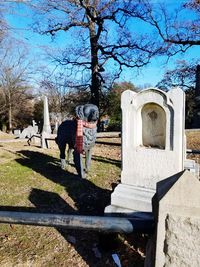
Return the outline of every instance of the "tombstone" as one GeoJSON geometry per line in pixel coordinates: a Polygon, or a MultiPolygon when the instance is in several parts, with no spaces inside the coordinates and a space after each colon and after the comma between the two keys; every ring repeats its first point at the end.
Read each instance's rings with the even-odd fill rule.
{"type": "Polygon", "coordinates": [[[43,109],[43,127],[42,132],[44,132],[48,134],[51,134],[51,129],[49,115],[48,100],[46,96],[44,96],[43,109]]]}
{"type": "Polygon", "coordinates": [[[33,125],[30,125],[24,129],[23,130],[19,135],[19,138],[23,139],[26,138],[31,138],[33,136],[38,134],[38,127],[35,121],[33,119],[32,122],[33,125]]]}
{"type": "Polygon", "coordinates": [[[184,169],[189,171],[193,173],[195,177],[199,179],[199,175],[200,169],[199,163],[194,160],[189,159],[185,159],[184,164],[184,169]]]}
{"type": "Polygon", "coordinates": [[[52,128],[52,132],[53,134],[57,134],[58,126],[61,124],[62,120],[62,115],[63,114],[59,113],[52,112],[49,114],[52,128]]]}
{"type": "Polygon", "coordinates": [[[38,133],[38,129],[39,131],[37,123],[36,124],[35,120],[32,120],[32,122],[33,128],[34,128],[36,133],[38,133]]]}
{"type": "Polygon", "coordinates": [[[14,131],[14,135],[17,137],[20,137],[21,131],[20,129],[15,129],[14,131]]]}
{"type": "Polygon", "coordinates": [[[34,130],[33,126],[30,125],[24,129],[23,130],[20,134],[19,136],[21,139],[28,138],[29,138],[35,134],[35,130],[34,130]]]}
{"type": "Polygon", "coordinates": [[[122,162],[121,183],[115,189],[111,196],[111,205],[105,208],[105,213],[130,213],[138,211],[141,212],[152,212],[151,200],[156,191],[156,183],[181,171],[184,169],[185,151],[184,124],[185,119],[184,112],[184,108],[185,99],[184,92],[178,88],[173,89],[166,93],[160,90],[154,88],[150,88],[136,93],[129,90],[123,92],[121,101],[122,115],[122,162]]]}
{"type": "Polygon", "coordinates": [[[155,258],[155,263],[152,254],[152,260],[148,259],[148,263],[153,262],[147,266],[158,267],[163,266],[167,267],[174,266],[191,266],[196,267],[200,266],[200,256],[199,254],[200,248],[200,182],[190,171],[184,171],[162,181],[157,184],[157,190],[154,199],[154,205],[155,217],[157,220],[157,231],[156,244],[154,244],[154,252],[156,249],[155,258]]]}
{"type": "Polygon", "coordinates": [[[58,125],[58,120],[55,121],[55,126],[53,130],[53,134],[57,134],[59,123],[58,125]]]}
{"type": "Polygon", "coordinates": [[[47,142],[46,138],[47,139],[50,137],[51,133],[51,129],[49,116],[48,101],[47,97],[45,95],[43,99],[44,100],[43,105],[44,105],[43,108],[43,127],[41,135],[41,147],[43,148],[47,148],[47,142]]]}

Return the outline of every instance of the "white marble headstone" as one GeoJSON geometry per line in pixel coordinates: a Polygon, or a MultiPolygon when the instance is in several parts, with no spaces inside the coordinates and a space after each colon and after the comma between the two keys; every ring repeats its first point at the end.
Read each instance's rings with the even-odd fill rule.
{"type": "Polygon", "coordinates": [[[184,92],[178,88],[173,89],[166,93],[155,88],[151,88],[136,93],[129,90],[123,92],[121,100],[122,116],[122,162],[121,183],[115,189],[111,197],[111,207],[107,207],[105,211],[110,212],[113,206],[116,212],[121,209],[144,211],[152,211],[151,199],[155,192],[156,188],[156,183],[184,169],[185,151],[184,126],[185,116],[185,99],[184,92]]]}

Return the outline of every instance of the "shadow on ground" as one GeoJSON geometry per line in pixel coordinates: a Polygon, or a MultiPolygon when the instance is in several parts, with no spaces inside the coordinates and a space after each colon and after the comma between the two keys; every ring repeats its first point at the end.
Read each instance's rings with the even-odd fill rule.
{"type": "MultiPolygon", "coordinates": [[[[68,214],[95,215],[103,215],[105,206],[109,204],[111,191],[97,187],[91,182],[86,179],[81,179],[76,175],[67,171],[61,170],[58,159],[48,155],[38,152],[25,150],[15,152],[22,157],[15,160],[22,165],[29,167],[29,168],[55,183],[62,185],[65,189],[67,193],[73,200],[75,204],[75,208],[71,207],[67,202],[56,193],[33,188],[29,196],[29,200],[34,204],[35,208],[17,207],[13,208],[9,207],[2,207],[1,210],[9,210],[47,213],[68,214]]],[[[97,232],[72,230],[65,230],[56,228],[63,237],[70,243],[71,243],[79,254],[90,267],[97,267],[108,266],[112,267],[116,266],[113,261],[111,255],[114,252],[121,251],[118,253],[122,254],[121,260],[125,257],[126,267],[133,266],[132,262],[138,267],[143,266],[143,259],[137,252],[130,249],[120,240],[113,235],[103,235],[97,232]]],[[[97,160],[118,165],[120,163],[114,160],[105,159],[101,157],[95,157],[95,160],[97,160]]]]}
{"type": "MultiPolygon", "coordinates": [[[[37,212],[50,213],[92,215],[103,215],[105,206],[109,204],[111,191],[103,189],[96,186],[91,182],[86,179],[81,179],[76,175],[67,171],[63,171],[60,167],[58,159],[42,153],[24,150],[16,152],[23,157],[15,160],[23,166],[26,166],[50,180],[63,186],[69,196],[73,199],[76,209],[72,208],[68,203],[55,193],[33,188],[29,196],[29,200],[34,204],[37,212]]],[[[71,243],[79,254],[89,266],[114,266],[110,252],[102,253],[101,260],[95,256],[95,252],[99,243],[99,232],[69,230],[65,230],[57,228],[59,232],[67,241],[71,243]]]]}
{"type": "Polygon", "coordinates": [[[96,215],[102,215],[104,211],[105,206],[109,204],[110,200],[110,196],[111,192],[108,190],[100,188],[95,185],[91,182],[86,179],[81,179],[76,175],[67,171],[63,171],[60,167],[59,160],[51,156],[38,152],[26,150],[16,152],[23,157],[15,160],[23,166],[26,166],[50,180],[54,182],[63,186],[68,194],[73,200],[77,209],[79,214],[85,215],[89,214],[96,215]]]}

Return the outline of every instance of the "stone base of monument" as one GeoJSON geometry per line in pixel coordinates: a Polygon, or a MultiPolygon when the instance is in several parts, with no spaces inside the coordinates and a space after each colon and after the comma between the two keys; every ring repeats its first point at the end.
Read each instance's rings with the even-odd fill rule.
{"type": "Polygon", "coordinates": [[[149,216],[148,215],[143,213],[151,213],[152,211],[152,205],[151,200],[155,193],[155,190],[153,190],[145,188],[133,186],[134,185],[119,184],[115,189],[111,196],[111,205],[106,207],[105,209],[105,213],[108,214],[112,214],[121,213],[129,215],[137,213],[141,213],[145,216],[149,216]]]}
{"type": "MultiPolygon", "coordinates": [[[[105,214],[119,214],[135,216],[137,213],[139,217],[140,217],[151,216],[152,208],[152,198],[155,194],[155,190],[142,187],[124,184],[119,184],[111,195],[111,205],[107,206],[105,209],[105,214]]],[[[187,170],[192,173],[199,179],[199,164],[195,162],[195,160],[186,159],[184,162],[184,169],[187,170]]]]}
{"type": "Polygon", "coordinates": [[[153,220],[154,217],[152,212],[143,212],[135,210],[132,210],[117,206],[111,205],[110,205],[105,208],[104,213],[105,216],[113,216],[118,217],[116,216],[123,217],[134,218],[138,219],[137,218],[145,220],[153,220]]]}
{"type": "Polygon", "coordinates": [[[48,147],[48,140],[47,139],[51,137],[51,134],[46,132],[42,132],[41,137],[41,148],[47,149],[48,147]]]}
{"type": "Polygon", "coordinates": [[[38,145],[42,144],[41,143],[41,135],[39,134],[37,134],[33,136],[32,140],[33,144],[38,145]]]}

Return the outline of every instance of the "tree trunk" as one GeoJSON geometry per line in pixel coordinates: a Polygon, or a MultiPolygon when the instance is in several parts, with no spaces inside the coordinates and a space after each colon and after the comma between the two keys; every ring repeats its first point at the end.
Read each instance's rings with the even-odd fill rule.
{"type": "Polygon", "coordinates": [[[90,26],[89,28],[90,32],[90,36],[91,54],[91,78],[91,102],[99,107],[99,95],[101,83],[98,73],[99,69],[98,58],[98,44],[97,37],[95,29],[95,22],[94,24],[91,20],[90,22],[90,26]]]}
{"type": "Polygon", "coordinates": [[[97,73],[92,73],[91,91],[91,103],[97,105],[98,108],[99,106],[99,96],[100,86],[101,84],[99,79],[97,75],[95,74],[97,73]]]}
{"type": "Polygon", "coordinates": [[[200,98],[200,65],[197,65],[196,72],[196,82],[195,93],[196,97],[200,98]]]}
{"type": "Polygon", "coordinates": [[[9,92],[8,97],[8,102],[9,100],[8,105],[8,129],[10,133],[12,130],[12,112],[11,97],[9,92]]]}

